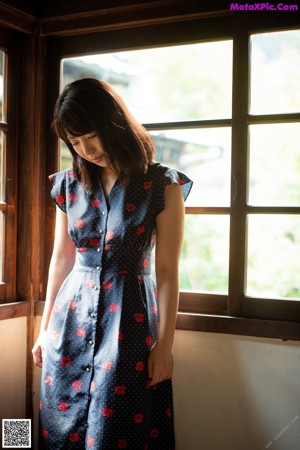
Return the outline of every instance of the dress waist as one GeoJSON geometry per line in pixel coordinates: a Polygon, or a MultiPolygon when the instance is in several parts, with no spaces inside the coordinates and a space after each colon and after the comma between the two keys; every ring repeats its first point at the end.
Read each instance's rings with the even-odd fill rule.
{"type": "Polygon", "coordinates": [[[107,273],[113,273],[121,275],[133,274],[134,275],[151,275],[151,252],[140,252],[137,254],[125,255],[115,255],[111,257],[104,255],[101,257],[98,252],[93,249],[87,249],[83,252],[77,249],[75,265],[73,269],[81,271],[104,271],[107,273]]]}

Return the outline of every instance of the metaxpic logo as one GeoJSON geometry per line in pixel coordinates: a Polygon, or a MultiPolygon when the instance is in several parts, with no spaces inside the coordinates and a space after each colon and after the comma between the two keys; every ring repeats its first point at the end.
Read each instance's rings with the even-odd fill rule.
{"type": "Polygon", "coordinates": [[[231,3],[230,6],[230,11],[298,11],[299,7],[299,5],[286,4],[284,3],[272,4],[267,2],[265,3],[256,3],[252,4],[244,3],[243,4],[237,3],[231,3]]]}

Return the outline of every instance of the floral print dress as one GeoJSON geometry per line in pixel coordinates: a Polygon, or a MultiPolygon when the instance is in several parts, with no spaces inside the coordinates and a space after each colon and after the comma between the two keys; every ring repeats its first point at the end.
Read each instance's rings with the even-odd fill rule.
{"type": "Polygon", "coordinates": [[[158,312],[155,283],[151,276],[151,252],[155,242],[155,218],[164,208],[165,190],[173,182],[182,186],[183,195],[185,200],[192,186],[192,181],[182,173],[158,163],[154,163],[149,166],[147,173],[139,175],[125,188],[118,179],[106,199],[100,182],[94,195],[86,194],[70,169],[55,174],[49,177],[53,185],[51,196],[59,207],[67,214],[69,235],[76,248],[76,261],[74,267],[61,286],[54,304],[45,339],[45,354],[41,377],[38,450],[83,449],[110,450],[175,450],[173,414],[172,380],[166,380],[154,386],[148,386],[147,362],[150,350],[157,338],[158,312]]]}

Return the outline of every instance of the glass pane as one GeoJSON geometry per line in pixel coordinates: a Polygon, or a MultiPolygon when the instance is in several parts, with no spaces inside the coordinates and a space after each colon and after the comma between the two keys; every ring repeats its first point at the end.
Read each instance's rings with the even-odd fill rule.
{"type": "Polygon", "coordinates": [[[156,160],[161,162],[167,165],[181,170],[189,176],[194,182],[193,188],[186,202],[186,206],[229,206],[230,202],[230,177],[231,169],[230,165],[231,157],[231,128],[210,128],[208,129],[186,129],[159,131],[150,133],[154,141],[156,148],[156,160]]]}
{"type": "Polygon", "coordinates": [[[300,112],[300,96],[299,92],[300,78],[300,30],[294,30],[290,31],[276,32],[259,34],[251,36],[251,114],[268,114],[300,112]]]}
{"type": "Polygon", "coordinates": [[[248,217],[248,263],[247,286],[247,295],[259,296],[273,298],[279,297],[288,298],[300,298],[300,281],[299,277],[300,271],[300,215],[252,215],[248,217]]]}
{"type": "Polygon", "coordinates": [[[5,53],[1,51],[0,52],[0,121],[3,121],[4,115],[3,110],[4,112],[4,61],[5,53]]]}
{"type": "Polygon", "coordinates": [[[182,253],[180,271],[180,289],[184,290],[213,292],[224,293],[228,293],[228,273],[229,251],[229,217],[224,215],[186,215],[185,224],[185,236],[182,253]]]}
{"type": "Polygon", "coordinates": [[[62,65],[62,87],[73,80],[86,77],[94,77],[107,81],[114,86],[123,98],[132,114],[142,123],[167,122],[206,119],[227,118],[231,117],[232,68],[232,41],[227,40],[215,42],[175,46],[142,50],[127,51],[115,53],[84,56],[64,59],[62,65]]]}
{"type": "Polygon", "coordinates": [[[284,206],[300,206],[300,200],[300,123],[290,124],[254,125],[250,127],[250,170],[249,203],[253,205],[284,206]]]}
{"type": "Polygon", "coordinates": [[[0,284],[3,280],[3,264],[4,246],[5,241],[4,238],[5,235],[4,230],[4,213],[2,212],[0,212],[0,284]]]}
{"type": "Polygon", "coordinates": [[[3,132],[0,132],[0,202],[3,202],[4,200],[4,136],[3,132]]]}

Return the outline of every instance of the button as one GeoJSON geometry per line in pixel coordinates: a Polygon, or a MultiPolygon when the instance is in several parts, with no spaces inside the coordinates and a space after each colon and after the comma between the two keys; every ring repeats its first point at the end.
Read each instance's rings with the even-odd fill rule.
{"type": "Polygon", "coordinates": [[[97,248],[97,252],[100,252],[100,248],[97,248]]]}
{"type": "Polygon", "coordinates": [[[88,396],[88,400],[90,401],[91,400],[91,396],[88,396]]]}
{"type": "Polygon", "coordinates": [[[98,290],[98,286],[94,286],[94,290],[98,290]]]}
{"type": "Polygon", "coordinates": [[[96,315],[93,311],[91,314],[90,312],[90,317],[94,318],[96,315]]]}
{"type": "Polygon", "coordinates": [[[86,421],[84,424],[84,427],[88,427],[88,423],[86,421]]]}
{"type": "Polygon", "coordinates": [[[84,369],[88,372],[91,370],[90,366],[88,366],[84,369]]]}
{"type": "Polygon", "coordinates": [[[103,234],[103,230],[101,228],[99,231],[100,234],[103,234]]]}
{"type": "Polygon", "coordinates": [[[93,340],[90,339],[88,342],[91,346],[93,344],[93,340]]]}
{"type": "Polygon", "coordinates": [[[103,216],[107,214],[106,213],[105,211],[102,211],[102,214],[103,216]]]}
{"type": "Polygon", "coordinates": [[[97,265],[96,270],[100,270],[100,266],[98,266],[97,265]]]}

